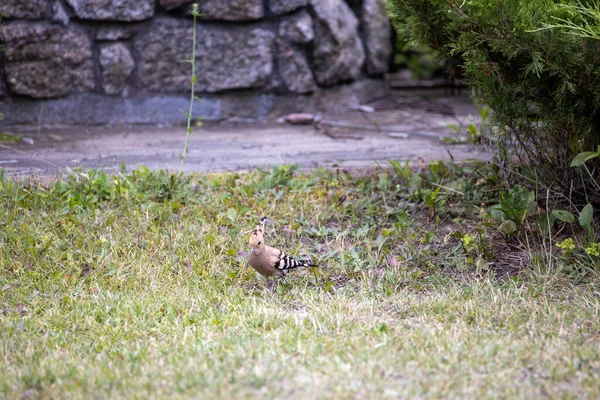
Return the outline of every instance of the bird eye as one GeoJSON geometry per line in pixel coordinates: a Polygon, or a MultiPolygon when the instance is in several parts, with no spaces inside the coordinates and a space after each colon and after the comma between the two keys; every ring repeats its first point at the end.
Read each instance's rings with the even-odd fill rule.
{"type": "Polygon", "coordinates": [[[261,243],[261,241],[258,241],[258,245],[262,244],[261,243]]]}

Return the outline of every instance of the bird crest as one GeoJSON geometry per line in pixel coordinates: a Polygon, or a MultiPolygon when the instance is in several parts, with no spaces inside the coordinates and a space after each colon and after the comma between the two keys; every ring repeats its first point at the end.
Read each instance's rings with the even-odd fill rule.
{"type": "Polygon", "coordinates": [[[249,242],[250,246],[254,248],[260,246],[264,244],[264,228],[266,220],[266,216],[265,218],[264,216],[260,218],[259,223],[254,229],[251,234],[249,242]]]}

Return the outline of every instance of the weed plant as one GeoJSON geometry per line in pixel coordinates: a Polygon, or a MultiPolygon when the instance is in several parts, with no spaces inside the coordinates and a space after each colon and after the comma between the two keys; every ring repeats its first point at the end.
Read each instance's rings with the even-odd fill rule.
{"type": "Polygon", "coordinates": [[[193,24],[192,43],[191,57],[188,61],[191,66],[191,77],[190,82],[191,86],[190,91],[190,98],[189,111],[184,113],[187,119],[186,136],[184,142],[183,150],[180,156],[180,164],[179,173],[182,174],[184,162],[188,151],[188,147],[189,137],[193,131],[194,128],[192,124],[194,103],[196,99],[195,90],[195,85],[197,81],[196,70],[196,51],[197,29],[197,19],[201,14],[199,13],[197,4],[193,4],[192,9],[193,24]]]}

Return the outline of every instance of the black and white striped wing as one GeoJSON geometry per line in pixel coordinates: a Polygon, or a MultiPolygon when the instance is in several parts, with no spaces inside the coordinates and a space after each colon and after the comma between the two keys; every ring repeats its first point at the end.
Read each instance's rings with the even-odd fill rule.
{"type": "Polygon", "coordinates": [[[301,260],[297,260],[288,255],[284,254],[280,249],[277,262],[275,264],[275,268],[281,271],[285,276],[289,270],[300,267],[309,267],[312,265],[305,261],[301,260]]]}

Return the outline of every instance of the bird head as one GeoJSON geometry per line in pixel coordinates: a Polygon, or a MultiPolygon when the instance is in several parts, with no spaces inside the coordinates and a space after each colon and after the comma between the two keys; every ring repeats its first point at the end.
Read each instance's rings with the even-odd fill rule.
{"type": "Polygon", "coordinates": [[[258,225],[252,232],[250,238],[249,243],[251,247],[256,248],[261,246],[264,245],[263,229],[263,225],[258,225]]]}

